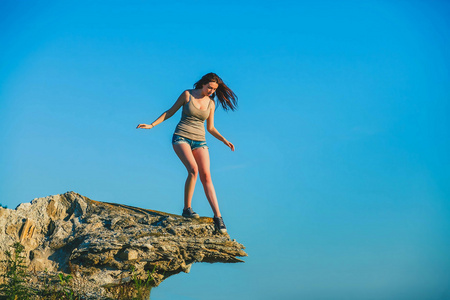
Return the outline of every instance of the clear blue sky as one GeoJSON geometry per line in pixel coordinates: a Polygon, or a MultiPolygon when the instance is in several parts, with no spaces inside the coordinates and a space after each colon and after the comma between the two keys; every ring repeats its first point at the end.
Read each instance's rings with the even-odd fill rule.
{"type": "MultiPolygon", "coordinates": [[[[216,299],[415,300],[450,299],[450,58],[450,3],[443,1],[189,1],[54,1],[0,1],[0,202],[10,208],[38,197],[74,191],[95,200],[114,202],[181,214],[185,170],[171,148],[170,140],[181,113],[151,130],[135,130],[137,123],[149,123],[172,105],[182,91],[189,88],[205,73],[212,71],[220,75],[239,97],[239,111],[230,113],[217,109],[215,124],[219,131],[237,147],[234,153],[211,136],[206,136],[210,147],[213,179],[230,236],[247,246],[246,264],[194,264],[191,273],[174,276],[152,291],[152,299],[216,299]]],[[[192,204],[200,215],[213,215],[199,183],[192,204]]]]}

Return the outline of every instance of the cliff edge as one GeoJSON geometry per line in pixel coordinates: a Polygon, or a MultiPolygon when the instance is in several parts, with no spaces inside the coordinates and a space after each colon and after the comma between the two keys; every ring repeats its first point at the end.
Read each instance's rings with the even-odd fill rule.
{"type": "Polygon", "coordinates": [[[73,192],[35,199],[28,203],[20,204],[15,210],[0,208],[0,259],[4,259],[4,252],[11,249],[12,244],[19,241],[25,248],[25,255],[30,272],[34,272],[35,285],[39,286],[39,276],[44,272],[48,274],[64,273],[85,278],[84,293],[98,299],[108,294],[108,287],[117,286],[130,279],[130,269],[134,267],[136,274],[144,274],[148,271],[153,272],[154,286],[158,285],[169,276],[182,272],[189,272],[191,265],[196,262],[223,262],[228,263],[243,262],[238,257],[247,256],[244,246],[231,239],[228,234],[220,234],[216,232],[211,218],[190,219],[172,214],[118,204],[95,201],[73,192]]]}

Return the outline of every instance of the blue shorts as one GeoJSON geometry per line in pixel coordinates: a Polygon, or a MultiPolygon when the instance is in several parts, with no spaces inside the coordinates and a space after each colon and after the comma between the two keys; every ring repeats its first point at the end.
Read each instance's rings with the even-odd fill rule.
{"type": "Polygon", "coordinates": [[[182,143],[186,143],[190,145],[192,151],[193,150],[200,148],[204,148],[208,149],[208,147],[206,143],[206,141],[197,141],[186,138],[178,135],[174,134],[172,138],[172,144],[174,145],[182,143]]]}

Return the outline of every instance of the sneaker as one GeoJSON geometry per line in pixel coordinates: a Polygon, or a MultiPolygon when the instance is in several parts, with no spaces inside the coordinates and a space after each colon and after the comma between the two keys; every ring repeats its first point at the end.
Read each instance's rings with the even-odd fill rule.
{"type": "Polygon", "coordinates": [[[223,220],[222,217],[215,217],[213,218],[215,226],[218,231],[223,234],[227,232],[227,230],[223,220]]]}
{"type": "Polygon", "coordinates": [[[188,207],[190,208],[184,209],[183,210],[182,216],[184,217],[191,218],[199,218],[200,216],[192,210],[192,208],[188,207]]]}

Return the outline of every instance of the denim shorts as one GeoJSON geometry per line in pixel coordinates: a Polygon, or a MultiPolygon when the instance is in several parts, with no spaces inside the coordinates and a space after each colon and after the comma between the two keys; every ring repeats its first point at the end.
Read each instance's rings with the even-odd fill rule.
{"type": "Polygon", "coordinates": [[[206,143],[206,141],[197,141],[186,138],[178,135],[174,134],[172,138],[172,144],[174,145],[182,143],[186,143],[190,145],[192,151],[193,150],[200,148],[204,148],[208,149],[208,147],[206,143]]]}

